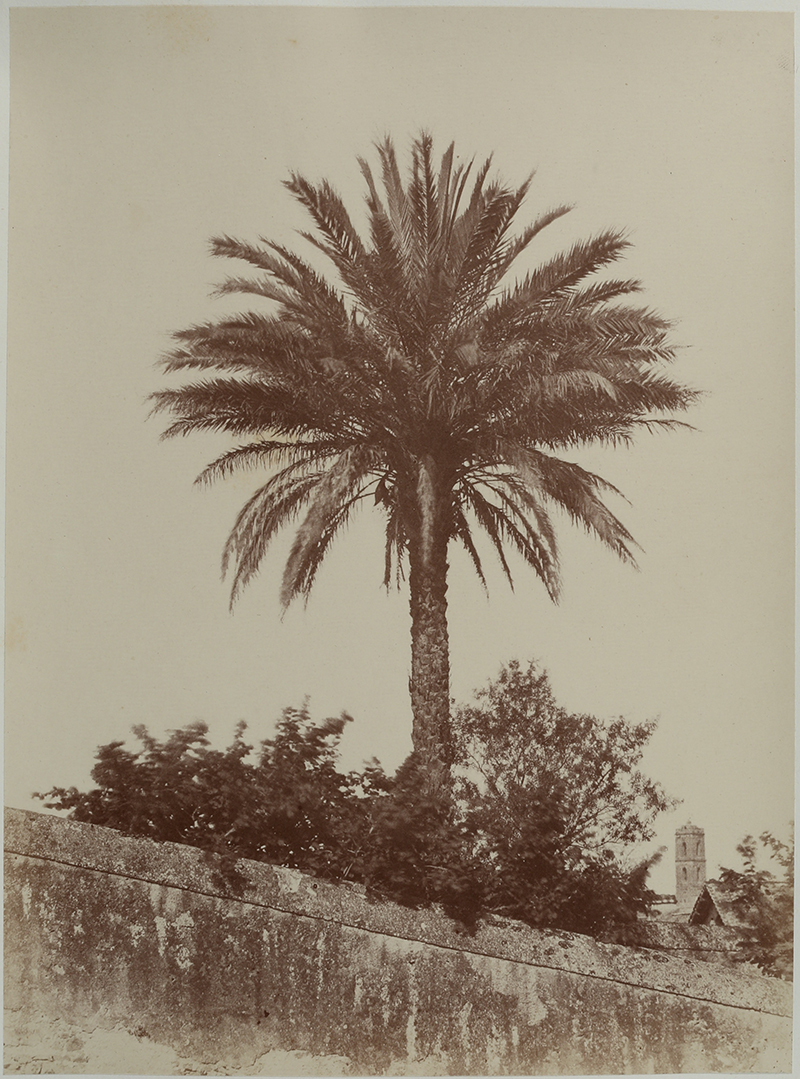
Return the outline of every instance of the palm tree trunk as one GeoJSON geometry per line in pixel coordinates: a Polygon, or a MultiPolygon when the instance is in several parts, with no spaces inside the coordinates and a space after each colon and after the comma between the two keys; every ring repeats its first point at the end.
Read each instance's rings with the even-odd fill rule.
{"type": "Polygon", "coordinates": [[[421,464],[419,490],[419,531],[409,541],[411,637],[412,642],[410,690],[413,718],[412,739],[415,753],[427,773],[430,790],[438,790],[448,785],[453,757],[450,715],[449,643],[447,621],[447,531],[443,519],[443,501],[435,489],[436,472],[429,460],[421,464]]]}

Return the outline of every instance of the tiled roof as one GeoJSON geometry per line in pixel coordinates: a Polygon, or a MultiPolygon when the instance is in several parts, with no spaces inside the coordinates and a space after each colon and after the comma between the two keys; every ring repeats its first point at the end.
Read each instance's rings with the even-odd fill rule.
{"type": "Polygon", "coordinates": [[[737,901],[742,899],[741,893],[731,888],[726,888],[717,881],[710,880],[705,882],[702,890],[695,903],[688,920],[690,924],[703,924],[707,919],[710,905],[713,905],[721,920],[723,925],[733,928],[747,928],[747,923],[740,912],[737,901]]]}

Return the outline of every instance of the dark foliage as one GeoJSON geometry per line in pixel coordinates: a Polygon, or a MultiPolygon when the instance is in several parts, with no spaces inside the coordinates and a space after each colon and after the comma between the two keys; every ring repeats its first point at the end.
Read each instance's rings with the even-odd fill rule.
{"type": "Polygon", "coordinates": [[[37,797],[74,819],[115,828],[130,835],[189,844],[222,856],[222,872],[234,889],[244,880],[236,871],[236,859],[247,858],[295,868],[324,878],[360,882],[373,894],[415,907],[437,904],[467,928],[493,913],[537,925],[591,933],[611,924],[634,920],[653,898],[645,883],[650,861],[628,866],[612,844],[647,839],[654,814],[667,804],[662,792],[634,769],[652,726],[604,725],[592,717],[568,715],[554,705],[546,674],[512,664],[479,698],[485,705],[456,711],[453,719],[462,761],[480,762],[480,770],[461,774],[454,791],[434,791],[426,781],[426,764],[413,754],[392,778],[374,761],[357,772],[338,771],[338,743],[350,716],[313,724],[306,708],[285,710],[274,737],[262,741],[257,751],[244,740],[244,723],[224,752],[210,747],[202,722],[172,733],[162,743],[140,725],[133,730],[142,747],[135,753],[118,741],[99,748],[92,776],[97,786],[88,792],[56,787],[37,797]]]}
{"type": "Polygon", "coordinates": [[[498,678],[477,694],[474,704],[455,710],[453,726],[460,777],[457,787],[480,852],[486,879],[486,908],[533,923],[594,933],[605,924],[629,921],[647,910],[651,897],[645,882],[654,858],[638,864],[627,864],[631,846],[652,840],[655,817],[673,804],[660,787],[638,769],[644,747],[655,729],[655,721],[631,725],[620,717],[605,723],[590,715],[569,713],[556,704],[547,673],[532,662],[524,669],[514,660],[500,671],[498,678]]]}
{"type": "Polygon", "coordinates": [[[388,797],[376,801],[371,807],[369,837],[361,851],[360,876],[371,892],[414,907],[439,904],[449,915],[468,927],[473,927],[479,917],[487,911],[484,874],[476,852],[476,836],[469,821],[444,791],[431,791],[423,764],[412,754],[394,777],[388,797]]]}
{"type": "Polygon", "coordinates": [[[765,973],[788,980],[793,979],[794,850],[794,838],[786,845],[766,831],[760,837],[761,846],[778,868],[777,874],[770,869],[758,869],[758,846],[753,836],[747,836],[736,849],[744,863],[743,871],[722,868],[719,879],[742,924],[749,927],[750,933],[740,944],[743,957],[754,963],[765,973]]]}

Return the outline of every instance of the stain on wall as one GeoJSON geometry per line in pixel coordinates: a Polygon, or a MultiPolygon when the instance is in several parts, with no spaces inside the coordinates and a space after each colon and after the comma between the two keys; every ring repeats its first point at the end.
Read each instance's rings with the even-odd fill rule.
{"type": "Polygon", "coordinates": [[[119,1070],[144,1074],[412,1074],[598,1074],[664,1072],[774,1072],[791,1070],[791,987],[758,974],[570,934],[539,931],[509,921],[484,927],[469,937],[441,914],[370,901],[358,887],[328,884],[289,870],[250,862],[238,863],[248,882],[241,896],[229,895],[213,882],[213,867],[194,849],[123,837],[110,830],[16,810],[6,810],[6,1071],[111,1072],[95,1064],[115,1043],[119,1070]]]}

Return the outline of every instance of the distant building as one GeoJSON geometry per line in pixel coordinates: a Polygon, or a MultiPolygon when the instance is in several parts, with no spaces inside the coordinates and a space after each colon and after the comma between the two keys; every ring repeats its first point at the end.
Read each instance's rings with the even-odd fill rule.
{"type": "Polygon", "coordinates": [[[702,890],[706,880],[706,860],[703,829],[688,822],[683,827],[676,830],[676,848],[675,855],[676,877],[676,899],[678,908],[688,916],[702,890]]]}
{"type": "MultiPolygon", "coordinates": [[[[625,937],[618,932],[614,942],[662,949],[674,955],[684,955],[730,966],[743,961],[742,942],[753,936],[748,919],[749,905],[740,891],[715,880],[706,880],[706,861],[703,829],[689,822],[675,831],[676,895],[657,895],[648,915],[625,937]]],[[[770,886],[773,893],[781,889],[782,885],[776,882],[770,886]]]]}
{"type": "Polygon", "coordinates": [[[736,889],[724,888],[718,881],[706,881],[697,898],[688,919],[690,925],[712,925],[738,929],[747,927],[747,921],[742,915],[741,907],[742,897],[736,889]]]}
{"type": "MultiPolygon", "coordinates": [[[[737,887],[714,880],[707,880],[696,901],[688,919],[690,925],[715,925],[744,931],[752,927],[754,918],[758,920],[758,907],[756,897],[737,887]]],[[[790,896],[790,885],[783,881],[767,880],[761,884],[758,890],[765,901],[770,904],[787,900],[790,896]]]]}
{"type": "Polygon", "coordinates": [[[687,923],[706,881],[706,861],[704,837],[704,830],[690,822],[677,829],[675,835],[675,856],[676,890],[674,895],[658,895],[653,906],[653,913],[662,921],[687,923]]]}

